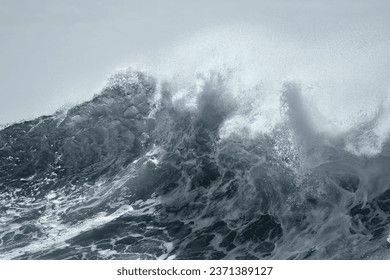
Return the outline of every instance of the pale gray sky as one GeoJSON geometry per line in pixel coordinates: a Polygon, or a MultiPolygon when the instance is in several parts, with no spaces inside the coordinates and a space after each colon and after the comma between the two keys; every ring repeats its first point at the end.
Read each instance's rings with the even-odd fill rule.
{"type": "Polygon", "coordinates": [[[0,0],[0,124],[8,123],[52,113],[64,104],[83,101],[89,98],[97,92],[109,74],[118,67],[131,66],[131,62],[137,60],[144,56],[155,55],[160,49],[168,47],[185,38],[208,28],[236,23],[247,23],[254,24],[281,34],[295,34],[297,38],[314,38],[318,36],[324,36],[339,29],[350,29],[379,41],[390,37],[390,1],[328,0],[270,1],[250,0],[81,0],[0,0]]]}

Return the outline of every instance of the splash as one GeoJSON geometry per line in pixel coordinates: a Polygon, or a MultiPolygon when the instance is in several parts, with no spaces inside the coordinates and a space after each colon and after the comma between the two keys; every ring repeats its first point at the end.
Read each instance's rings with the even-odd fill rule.
{"type": "Polygon", "coordinates": [[[101,93],[90,101],[49,116],[7,127],[0,132],[1,177],[0,186],[1,215],[0,248],[1,256],[6,259],[296,259],[342,259],[387,258],[390,211],[390,191],[388,75],[390,71],[388,50],[381,45],[354,41],[354,35],[337,34],[332,40],[302,41],[279,37],[262,30],[243,33],[240,29],[221,28],[187,41],[152,64],[148,72],[131,69],[120,70],[109,79],[101,93]]]}
{"type": "Polygon", "coordinates": [[[303,109],[314,130],[332,137],[338,136],[348,140],[344,146],[349,152],[359,155],[373,156],[379,153],[389,134],[387,122],[389,111],[388,97],[390,88],[389,82],[390,70],[389,52],[384,41],[367,36],[364,40],[359,33],[340,31],[331,36],[309,40],[304,40],[287,35],[273,34],[257,26],[239,25],[220,28],[203,33],[197,37],[188,39],[172,50],[167,51],[160,60],[154,59],[151,65],[151,72],[162,80],[168,80],[173,91],[173,99],[178,102],[178,106],[194,106],[196,97],[200,92],[199,88],[204,81],[217,73],[225,79],[227,99],[233,98],[237,108],[234,116],[225,121],[223,133],[227,135],[238,130],[245,130],[252,136],[262,133],[269,133],[277,125],[284,121],[280,113],[283,90],[286,83],[295,83],[299,88],[303,109]],[[364,127],[365,133],[356,137],[358,127],[364,127]]]}

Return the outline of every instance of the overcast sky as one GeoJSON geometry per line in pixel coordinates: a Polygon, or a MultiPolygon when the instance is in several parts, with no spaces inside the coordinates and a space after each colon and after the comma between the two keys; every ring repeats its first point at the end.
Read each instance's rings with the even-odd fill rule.
{"type": "Polygon", "coordinates": [[[131,66],[132,61],[140,61],[144,57],[156,55],[160,49],[169,48],[185,38],[211,28],[238,23],[248,23],[272,30],[276,33],[299,35],[303,38],[325,36],[330,32],[340,29],[360,29],[362,36],[369,36],[380,41],[390,37],[390,1],[365,1],[361,0],[339,1],[331,1],[301,0],[297,1],[225,0],[137,0],[34,0],[0,0],[0,124],[8,123],[52,113],[64,104],[78,102],[88,99],[97,92],[109,74],[119,67],[131,66]]]}

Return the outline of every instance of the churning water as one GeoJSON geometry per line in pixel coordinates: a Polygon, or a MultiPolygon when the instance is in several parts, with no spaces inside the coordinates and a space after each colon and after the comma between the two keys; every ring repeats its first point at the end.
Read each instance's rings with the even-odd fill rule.
{"type": "Polygon", "coordinates": [[[283,39],[268,35],[243,34],[236,30],[216,30],[185,42],[158,60],[148,64],[149,71],[126,69],[113,74],[100,93],[90,101],[34,120],[8,126],[0,131],[0,258],[5,259],[368,259],[390,259],[390,149],[389,50],[381,43],[348,38],[308,40],[283,39]]]}

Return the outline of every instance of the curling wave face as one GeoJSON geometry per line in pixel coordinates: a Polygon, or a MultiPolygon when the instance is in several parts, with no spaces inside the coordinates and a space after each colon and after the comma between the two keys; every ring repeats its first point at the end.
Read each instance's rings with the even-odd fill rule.
{"type": "Polygon", "coordinates": [[[328,117],[312,93],[316,86],[291,81],[273,84],[268,81],[244,87],[237,83],[236,70],[228,68],[199,72],[190,81],[182,82],[127,69],[114,74],[101,92],[90,101],[73,108],[7,127],[0,131],[0,256],[4,259],[342,259],[389,258],[390,174],[389,111],[383,98],[369,112],[343,126],[328,117]]]}

